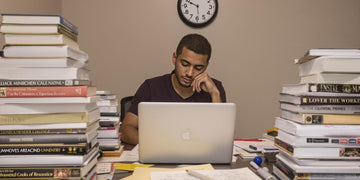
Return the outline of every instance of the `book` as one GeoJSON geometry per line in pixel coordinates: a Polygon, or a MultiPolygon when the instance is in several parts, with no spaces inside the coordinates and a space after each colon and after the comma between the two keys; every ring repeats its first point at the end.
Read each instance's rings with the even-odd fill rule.
{"type": "Polygon", "coordinates": [[[70,67],[62,68],[44,68],[38,67],[40,68],[0,68],[0,79],[4,79],[15,80],[19,79],[28,80],[42,80],[63,79],[75,79],[88,80],[90,79],[89,74],[89,70],[85,68],[74,68],[70,67]]]}
{"type": "Polygon", "coordinates": [[[331,114],[311,113],[301,113],[293,112],[286,110],[281,110],[281,117],[285,119],[289,120],[302,124],[356,124],[360,125],[360,114],[331,114]]]}
{"type": "Polygon", "coordinates": [[[360,125],[320,125],[322,124],[314,125],[304,125],[296,123],[292,121],[287,120],[280,117],[276,117],[275,122],[275,127],[288,133],[293,135],[300,136],[350,136],[355,137],[359,136],[360,126],[360,125]]]}
{"type": "Polygon", "coordinates": [[[360,56],[356,56],[352,57],[320,57],[300,64],[299,67],[299,77],[312,74],[323,73],[360,73],[360,71],[358,67],[360,66],[360,56]]]}
{"type": "Polygon", "coordinates": [[[91,86],[92,84],[93,83],[89,80],[70,79],[58,80],[16,80],[0,79],[0,86],[3,87],[22,86],[91,86]]]}
{"type": "Polygon", "coordinates": [[[333,93],[337,93],[344,94],[342,93],[353,94],[360,94],[360,84],[341,84],[321,83],[300,83],[296,84],[283,84],[281,93],[290,94],[322,94],[333,93]]]}
{"type": "Polygon", "coordinates": [[[19,124],[42,124],[47,123],[45,124],[67,123],[86,123],[91,124],[96,121],[99,120],[100,116],[100,112],[98,108],[88,112],[61,113],[37,114],[10,114],[4,115],[0,114],[0,125],[5,125],[10,124],[8,125],[14,124],[12,125],[19,124]]]}
{"type": "Polygon", "coordinates": [[[114,113],[118,112],[118,106],[99,106],[100,112],[110,112],[114,113]]]}
{"type": "Polygon", "coordinates": [[[360,106],[358,105],[303,105],[280,102],[280,107],[282,110],[286,110],[299,113],[314,113],[321,114],[319,113],[326,114],[359,114],[360,112],[360,106]]]}
{"type": "Polygon", "coordinates": [[[301,64],[311,60],[315,58],[317,58],[321,56],[360,56],[360,49],[350,49],[352,48],[345,49],[341,49],[331,48],[333,49],[327,48],[315,48],[307,51],[304,55],[304,56],[298,59],[295,59],[295,63],[297,64],[301,64]]]}
{"type": "Polygon", "coordinates": [[[285,165],[283,164],[280,165],[280,161],[279,163],[273,164],[273,172],[279,179],[284,180],[294,180],[313,179],[321,179],[332,180],[347,179],[351,180],[352,179],[357,179],[360,175],[360,174],[354,173],[298,173],[293,170],[285,165]]]}
{"type": "Polygon", "coordinates": [[[349,95],[343,95],[331,96],[333,95],[321,96],[312,95],[290,94],[280,93],[280,102],[284,102],[289,103],[303,105],[360,105],[360,96],[355,94],[351,96],[349,95]]]}
{"type": "Polygon", "coordinates": [[[360,160],[360,147],[306,147],[300,147],[293,144],[289,144],[278,138],[275,138],[274,143],[276,147],[294,157],[299,158],[309,159],[313,158],[322,159],[355,159],[360,160]]]}
{"type": "Polygon", "coordinates": [[[17,57],[15,58],[23,57],[27,58],[32,57],[48,57],[52,58],[57,57],[70,57],[74,59],[86,62],[88,61],[88,54],[80,50],[71,48],[72,47],[66,46],[32,46],[30,45],[26,46],[22,46],[18,45],[20,46],[6,46],[3,48],[3,52],[5,57],[17,57]]]}
{"type": "Polygon", "coordinates": [[[81,178],[85,177],[89,173],[91,169],[95,167],[98,161],[97,159],[98,155],[94,157],[90,159],[90,157],[83,165],[79,166],[50,166],[28,167],[0,167],[0,177],[3,178],[7,178],[11,179],[16,178],[21,178],[21,179],[25,178],[34,179],[34,178],[39,179],[61,179],[66,178],[72,179],[77,178],[81,178]]]}
{"type": "Polygon", "coordinates": [[[78,34],[78,27],[73,24],[69,21],[63,17],[59,15],[49,14],[17,14],[3,13],[2,16],[2,23],[9,24],[61,24],[69,29],[76,34],[78,34]]]}
{"type": "Polygon", "coordinates": [[[317,73],[319,74],[314,74],[300,77],[300,83],[325,83],[344,84],[360,84],[360,73],[317,73]]]}
{"type": "MultiPolygon", "coordinates": [[[[74,144],[79,143],[91,143],[92,140],[97,137],[97,132],[95,128],[94,130],[93,130],[89,132],[84,131],[84,133],[68,133],[64,132],[63,134],[52,134],[48,133],[44,134],[30,134],[30,133],[18,135],[5,135],[5,132],[1,131],[0,132],[0,143],[3,144],[22,144],[22,143],[26,144],[35,143],[33,144],[56,143],[74,144]]],[[[45,132],[41,130],[37,132],[40,133],[45,132]]],[[[32,131],[35,132],[37,131],[32,131]]]]}
{"type": "Polygon", "coordinates": [[[301,166],[292,161],[281,153],[280,153],[276,155],[277,161],[275,164],[276,166],[280,165],[286,167],[291,171],[298,173],[331,173],[350,174],[360,174],[360,166],[356,165],[336,166],[301,166]]]}
{"type": "Polygon", "coordinates": [[[0,98],[21,97],[82,97],[95,96],[96,88],[96,86],[66,86],[62,87],[56,86],[48,86],[44,87],[36,86],[11,87],[1,87],[0,85],[0,98]]]}
{"type": "Polygon", "coordinates": [[[48,154],[77,155],[82,155],[87,154],[90,150],[91,146],[87,143],[68,144],[60,143],[47,143],[43,144],[0,144],[0,155],[31,155],[40,154],[45,155],[43,154],[48,154]]]}
{"type": "Polygon", "coordinates": [[[121,145],[119,149],[115,150],[105,150],[101,152],[101,158],[106,157],[120,157],[122,153],[124,150],[124,145],[121,145]]]}
{"type": "Polygon", "coordinates": [[[286,143],[291,144],[298,147],[360,147],[360,135],[352,137],[346,136],[296,136],[288,133],[282,130],[280,130],[279,129],[277,138],[281,140],[286,143]]]}
{"type": "Polygon", "coordinates": [[[98,106],[118,106],[119,104],[118,102],[120,101],[117,99],[110,99],[108,100],[100,99],[97,103],[98,106]]]}
{"type": "Polygon", "coordinates": [[[82,155],[68,155],[50,154],[46,154],[24,155],[2,155],[1,157],[0,166],[3,167],[27,167],[48,166],[82,166],[90,157],[90,159],[95,157],[98,156],[99,152],[98,146],[94,146],[89,153],[82,155]]]}
{"type": "Polygon", "coordinates": [[[64,26],[60,24],[44,24],[40,25],[26,24],[6,24],[2,23],[0,27],[0,32],[6,34],[63,34],[67,36],[75,41],[78,41],[77,34],[76,34],[69,29],[64,26]]]}
{"type": "MultiPolygon", "coordinates": [[[[86,134],[84,135],[92,134],[95,130],[97,135],[97,130],[99,126],[99,122],[97,121],[92,124],[88,125],[87,123],[61,123],[54,125],[47,124],[35,125],[0,125],[0,135],[4,136],[11,135],[34,135],[34,138],[27,136],[30,139],[25,139],[28,141],[36,141],[36,135],[50,135],[54,134],[56,135],[77,134],[86,134]]],[[[11,137],[4,137],[5,139],[11,137]]],[[[18,136],[14,136],[15,138],[18,136]]]]}
{"type": "Polygon", "coordinates": [[[97,101],[99,97],[95,96],[91,96],[89,97],[36,97],[16,98],[0,98],[0,104],[12,103],[13,104],[35,104],[44,103],[48,105],[50,104],[65,103],[92,103],[97,101]]]}
{"type": "Polygon", "coordinates": [[[46,46],[53,45],[66,45],[76,50],[80,50],[79,46],[78,42],[77,42],[65,35],[61,34],[48,34],[44,35],[32,34],[5,34],[4,36],[6,45],[42,45],[46,46]]]}
{"type": "Polygon", "coordinates": [[[115,126],[113,127],[100,127],[98,130],[98,138],[118,138],[119,134],[119,126],[115,126]]]}
{"type": "Polygon", "coordinates": [[[291,161],[300,166],[317,166],[330,167],[349,166],[359,166],[359,162],[360,163],[358,160],[348,160],[340,159],[342,160],[336,159],[304,159],[296,158],[283,151],[279,151],[278,155],[279,154],[290,161],[291,161]]]}
{"type": "Polygon", "coordinates": [[[87,64],[83,61],[76,60],[69,57],[59,58],[6,58],[0,57],[0,67],[17,68],[17,67],[21,68],[21,67],[25,68],[29,68],[44,67],[42,68],[51,67],[49,68],[56,67],[64,67],[62,68],[68,67],[79,68],[86,67],[87,64]]]}
{"type": "Polygon", "coordinates": [[[90,111],[98,107],[95,102],[87,103],[89,102],[79,103],[57,103],[59,104],[53,103],[35,103],[37,102],[31,103],[25,103],[23,104],[20,102],[16,104],[5,104],[1,103],[0,106],[0,114],[36,114],[57,113],[66,113],[79,112],[90,111]]]}
{"type": "Polygon", "coordinates": [[[69,133],[73,130],[76,129],[85,129],[89,127],[90,126],[94,126],[98,129],[99,125],[98,121],[97,121],[90,125],[87,123],[67,123],[47,124],[28,124],[22,125],[24,124],[12,125],[0,125],[0,130],[7,131],[5,130],[18,131],[16,130],[24,131],[28,131],[41,130],[45,130],[40,132],[44,133],[45,131],[54,130],[59,130],[63,131],[64,129],[68,129],[69,133]]]}

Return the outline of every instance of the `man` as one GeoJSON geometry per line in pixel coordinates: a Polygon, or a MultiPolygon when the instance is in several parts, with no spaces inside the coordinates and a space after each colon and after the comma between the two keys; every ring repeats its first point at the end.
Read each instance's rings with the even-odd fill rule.
{"type": "Polygon", "coordinates": [[[226,102],[226,98],[225,91],[220,81],[210,78],[209,74],[204,71],[207,69],[211,55],[211,46],[206,38],[198,34],[190,34],[183,37],[179,43],[175,53],[173,53],[172,61],[175,67],[171,74],[167,74],[146,80],[138,89],[132,101],[132,104],[129,110],[126,114],[120,127],[121,137],[121,141],[130,144],[138,144],[138,104],[141,102],[212,102],[216,103],[221,102],[226,102]]]}

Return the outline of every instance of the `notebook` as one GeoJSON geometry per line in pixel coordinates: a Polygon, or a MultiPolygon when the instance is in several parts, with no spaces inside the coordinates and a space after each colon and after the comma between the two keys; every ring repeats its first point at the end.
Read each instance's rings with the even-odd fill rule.
{"type": "Polygon", "coordinates": [[[139,120],[139,161],[143,163],[196,163],[216,163],[220,164],[231,163],[232,159],[234,134],[236,115],[236,105],[233,103],[185,103],[163,102],[141,102],[139,106],[138,116],[139,120]]]}

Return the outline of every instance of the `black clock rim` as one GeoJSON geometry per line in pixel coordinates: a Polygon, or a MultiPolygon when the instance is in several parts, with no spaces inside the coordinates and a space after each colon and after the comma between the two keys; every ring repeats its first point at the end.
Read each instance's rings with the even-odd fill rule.
{"type": "Polygon", "coordinates": [[[213,22],[217,16],[218,12],[218,0],[214,0],[215,4],[215,10],[214,14],[209,21],[202,23],[193,23],[187,20],[187,18],[182,14],[181,9],[181,1],[183,0],[178,0],[177,4],[177,8],[178,14],[181,20],[187,25],[194,28],[201,28],[206,26],[213,22]]]}

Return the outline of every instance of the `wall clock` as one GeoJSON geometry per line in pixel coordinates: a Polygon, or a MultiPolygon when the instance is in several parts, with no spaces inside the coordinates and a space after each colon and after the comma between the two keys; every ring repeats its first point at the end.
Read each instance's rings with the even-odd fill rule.
{"type": "Polygon", "coordinates": [[[198,28],[204,27],[211,23],[215,18],[217,14],[218,10],[218,0],[178,0],[177,7],[178,13],[181,20],[186,24],[191,27],[198,28]]]}

